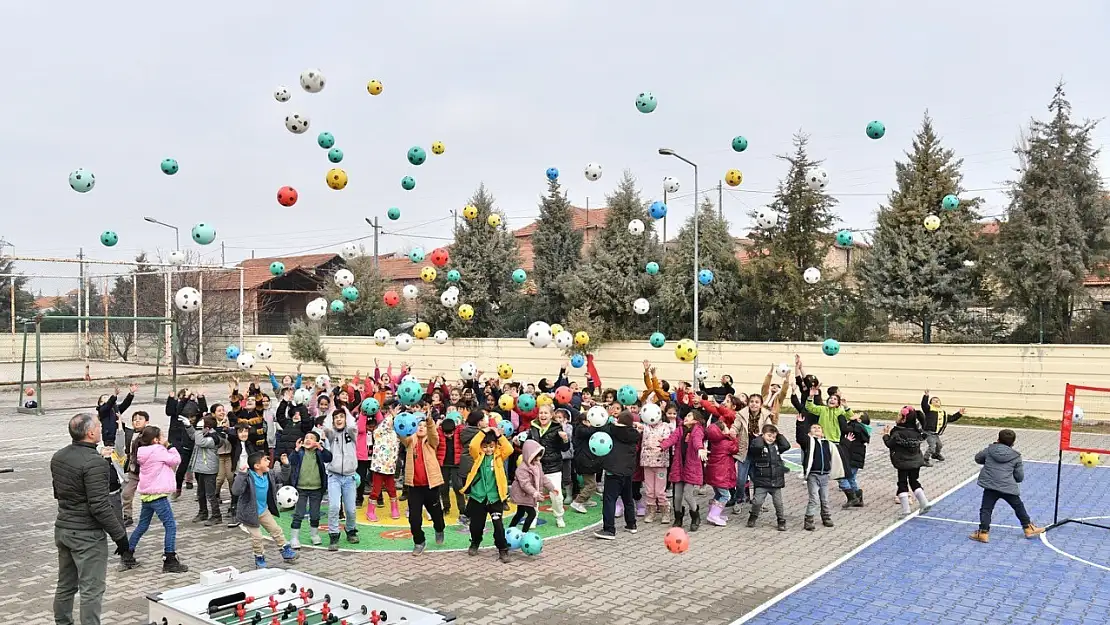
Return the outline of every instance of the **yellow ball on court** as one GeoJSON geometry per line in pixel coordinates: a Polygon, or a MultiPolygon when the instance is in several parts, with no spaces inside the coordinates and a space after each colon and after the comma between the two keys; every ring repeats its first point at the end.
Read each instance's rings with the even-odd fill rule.
{"type": "Polygon", "coordinates": [[[418,339],[426,339],[430,334],[430,328],[428,324],[424,322],[417,322],[413,327],[413,336],[418,339]]]}
{"type": "Polygon", "coordinates": [[[375,79],[368,82],[367,87],[367,91],[372,95],[376,96],[382,93],[384,88],[382,83],[378,80],[375,79]]]}
{"type": "Polygon", "coordinates": [[[1091,452],[1082,452],[1079,456],[1080,463],[1089,468],[1092,468],[1100,464],[1100,458],[1099,454],[1091,452]]]}
{"type": "Polygon", "coordinates": [[[336,190],[344,189],[348,182],[348,177],[345,171],[339,168],[333,168],[328,171],[326,175],[326,180],[327,184],[331,189],[336,190]]]}

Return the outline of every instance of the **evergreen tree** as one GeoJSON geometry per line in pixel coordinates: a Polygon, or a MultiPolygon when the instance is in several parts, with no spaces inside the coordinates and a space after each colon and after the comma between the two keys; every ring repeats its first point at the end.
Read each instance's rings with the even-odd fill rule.
{"type": "Polygon", "coordinates": [[[294,319],[290,325],[290,329],[287,336],[290,353],[296,361],[317,363],[323,365],[329,376],[331,363],[327,349],[322,342],[321,323],[302,319],[294,319]]]}
{"type": "Polygon", "coordinates": [[[330,334],[349,336],[372,336],[376,329],[385,328],[393,333],[396,326],[410,318],[404,306],[390,307],[384,303],[383,294],[389,290],[399,290],[381,276],[374,264],[374,258],[370,256],[360,256],[346,261],[347,268],[355,275],[354,285],[358,290],[358,299],[353,302],[348,302],[342,298],[341,290],[329,275],[320,295],[329,301],[344,300],[345,312],[337,314],[328,312],[328,330],[330,334]]]}
{"type": "Polygon", "coordinates": [[[536,293],[533,297],[533,310],[532,317],[549,319],[555,321],[564,319],[569,311],[567,292],[567,280],[581,262],[582,232],[573,229],[571,205],[562,191],[557,179],[549,181],[548,195],[540,199],[540,214],[532,240],[534,255],[532,278],[536,287],[536,293]]]}
{"type": "MultiPolygon", "coordinates": [[[[15,305],[15,317],[17,322],[29,320],[34,314],[34,296],[27,287],[28,277],[21,275],[14,275],[15,305]]],[[[12,312],[12,276],[0,278],[0,312],[10,325],[10,316],[12,312]]],[[[0,257],[0,274],[17,274],[14,261],[0,257]]]]}
{"type": "MultiPolygon", "coordinates": [[[[736,296],[741,292],[740,265],[735,253],[735,244],[729,232],[729,223],[719,216],[712,202],[707,197],[699,208],[698,228],[700,265],[696,270],[709,269],[714,273],[714,280],[708,285],[699,285],[699,338],[706,340],[726,340],[735,338],[736,320],[741,311],[741,300],[736,296]]],[[[681,228],[676,238],[669,243],[665,263],[660,275],[654,277],[661,282],[658,320],[662,330],[675,338],[692,337],[693,294],[696,271],[694,267],[694,221],[692,215],[681,228]]]]}
{"type": "Polygon", "coordinates": [[[580,307],[588,303],[597,320],[602,323],[604,338],[639,338],[651,332],[654,324],[652,315],[638,316],[632,310],[632,302],[639,297],[647,298],[655,307],[661,303],[654,297],[658,288],[658,277],[646,274],[645,267],[647,262],[660,260],[662,251],[654,232],[654,222],[648,215],[632,174],[626,170],[616,190],[607,197],[608,213],[605,226],[591,243],[584,261],[568,280],[569,302],[572,307],[580,307]],[[629,233],[628,224],[632,219],[639,219],[645,223],[645,232],[639,235],[629,233]]]}
{"type": "Polygon", "coordinates": [[[1045,340],[1066,342],[1070,337],[1074,313],[1085,305],[1083,283],[1086,273],[1098,269],[1106,261],[1108,249],[1107,227],[1110,222],[1110,203],[1095,164],[1099,151],[1093,147],[1091,136],[1098,122],[1075,123],[1061,83],[1057,87],[1049,108],[1053,118],[1049,122],[1032,121],[1026,142],[1015,150],[1020,157],[1019,179],[1011,184],[1011,201],[999,233],[998,264],[999,277],[1007,289],[1009,302],[1026,315],[1025,341],[1039,339],[1042,332],[1045,340]]]}
{"type": "Polygon", "coordinates": [[[521,265],[514,235],[506,229],[503,218],[501,225],[494,227],[487,222],[492,213],[502,214],[494,207],[495,199],[482,183],[468,202],[479,210],[476,219],[462,221],[456,227],[448,267],[437,270],[437,279],[430,284],[421,284],[420,310],[419,319],[428,323],[433,331],[444,328],[452,337],[501,337],[523,331],[524,310],[526,302],[521,286],[512,281],[512,272],[521,265]],[[461,273],[461,281],[456,285],[459,289],[459,305],[467,304],[473,307],[474,317],[466,322],[457,315],[458,306],[448,309],[441,304],[440,297],[449,285],[446,279],[447,271],[453,268],[461,273]]]}
{"type": "Polygon", "coordinates": [[[961,196],[961,159],[956,158],[953,151],[943,147],[927,112],[904,162],[895,162],[896,187],[890,194],[887,205],[879,207],[871,250],[858,266],[865,302],[889,314],[894,322],[910,322],[921,329],[922,342],[930,343],[933,328],[953,329],[959,325],[974,293],[974,271],[963,262],[974,259],[979,230],[977,209],[981,198],[962,198],[956,211],[942,210],[941,201],[947,195],[961,196]],[[941,218],[941,228],[931,232],[924,227],[924,220],[931,213],[941,218]]]}
{"type": "Polygon", "coordinates": [[[740,320],[745,338],[759,340],[808,340],[820,337],[824,333],[821,315],[826,314],[828,298],[837,282],[827,275],[816,285],[807,285],[801,277],[806,268],[816,267],[826,274],[822,265],[832,243],[831,229],[836,219],[832,211],[838,200],[820,191],[811,190],[806,183],[806,173],[821,163],[810,159],[807,150],[808,136],[798,133],[794,138],[795,149],[793,155],[778,155],[790,165],[786,177],[780,181],[773,201],[768,207],[778,215],[777,224],[771,229],[756,229],[751,236],[753,243],[749,251],[749,259],[743,266],[742,274],[744,285],[742,291],[744,311],[740,320]]]}

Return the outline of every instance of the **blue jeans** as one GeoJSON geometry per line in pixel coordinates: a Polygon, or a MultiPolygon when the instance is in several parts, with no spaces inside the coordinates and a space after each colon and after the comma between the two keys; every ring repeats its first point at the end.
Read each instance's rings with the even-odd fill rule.
{"type": "Polygon", "coordinates": [[[713,486],[714,494],[714,498],[718,503],[725,504],[729,501],[730,497],[730,492],[728,488],[722,488],[713,486]]]}
{"type": "Polygon", "coordinates": [[[356,499],[355,475],[348,476],[333,474],[329,474],[327,483],[328,497],[328,532],[338,534],[340,529],[339,518],[341,506],[345,510],[346,518],[346,528],[348,532],[356,530],[356,520],[357,512],[355,503],[356,499]]]}
{"type": "Polygon", "coordinates": [[[854,467],[849,467],[845,466],[845,473],[846,477],[839,480],[839,485],[842,490],[856,490],[859,488],[856,476],[859,469],[854,467]]]}
{"type": "Polygon", "coordinates": [[[136,526],[129,539],[129,547],[133,553],[139,541],[149,528],[152,519],[156,514],[164,527],[164,553],[175,553],[176,524],[169,497],[163,497],[149,502],[142,502],[140,517],[136,526]]]}
{"type": "Polygon", "coordinates": [[[736,486],[737,492],[736,501],[747,501],[748,497],[745,488],[748,477],[750,464],[746,461],[737,461],[737,477],[736,486]]]}

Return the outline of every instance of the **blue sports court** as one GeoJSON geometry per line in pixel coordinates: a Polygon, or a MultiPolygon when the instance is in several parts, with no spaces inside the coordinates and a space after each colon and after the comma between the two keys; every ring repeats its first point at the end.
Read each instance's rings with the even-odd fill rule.
{"type": "MultiPolygon", "coordinates": [[[[795,625],[818,623],[847,623],[892,624],[917,623],[958,624],[978,623],[1090,625],[1110,623],[1110,531],[1071,523],[1054,529],[1037,539],[1026,540],[1009,506],[1001,500],[995,508],[989,544],[974,543],[966,536],[977,528],[981,491],[973,477],[938,501],[927,516],[915,516],[772,601],[737,623],[795,625]]],[[[1082,518],[1110,525],[1110,468],[1063,465],[1059,518],[1082,518]]],[[[1026,461],[1022,497],[1035,523],[1045,526],[1052,522],[1057,464],[1026,461]]]]}

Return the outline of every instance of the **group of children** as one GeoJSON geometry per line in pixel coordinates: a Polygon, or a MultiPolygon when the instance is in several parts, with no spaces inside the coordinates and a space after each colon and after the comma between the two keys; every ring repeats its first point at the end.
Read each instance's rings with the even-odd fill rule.
{"type": "MultiPolygon", "coordinates": [[[[225,483],[231,487],[227,524],[248,529],[257,567],[266,566],[262,528],[275,540],[284,561],[296,560],[303,518],[308,517],[312,545],[323,544],[319,532],[322,502],[328,503],[328,549],[359,542],[357,520],[362,505],[370,522],[385,514],[400,519],[400,502],[406,502],[414,556],[426,550],[424,519],[431,519],[436,544],[444,543],[445,513],[457,506],[460,524],[470,526],[472,555],[478,552],[489,517],[499,560],[509,561],[503,516],[511,502],[517,509],[508,526],[530,530],[544,501],[549,501],[557,526],[564,527],[566,508],[585,514],[602,490],[602,527],[594,536],[608,540],[616,539],[616,518],[623,515],[625,530],[636,534],[638,522],[668,522],[697,532],[702,519],[701,490],[712,488],[705,522],[725,527],[728,507],[736,515],[748,510],[747,527],[755,527],[770,495],[779,532],[788,529],[782,493],[790,470],[783,456],[792,446],[779,427],[780,409],[787,395],[798,412],[794,435],[801,451],[801,474],[809,494],[802,528],[834,527],[828,486],[834,480],[845,495],[844,510],[865,505],[857,475],[864,467],[873,429],[866,414],[852,411],[839,387],[823,388],[796,357],[794,379],[776,383],[769,371],[758,394],[736,392],[727,374],[716,387],[668,384],[644,361],[644,393],[633,399],[602,388],[592,356],[587,358],[588,384],[583,390],[561,370],[553,384],[542,378],[536,385],[475,377],[451,385],[441,376],[432,377],[422,396],[404,406],[396,395],[400,385],[412,378],[406,366],[397,374],[375,368],[374,376],[333,384],[325,375],[306,385],[301,375],[269,378],[279,405],[274,409],[256,381],[242,394],[236,380],[229,385],[229,403],[208,405],[203,392],[184,390],[167,398],[168,433],[152,425],[146,412],[134,411],[129,428],[119,423],[136,389],[117,405],[116,395],[102,397],[98,407],[106,446],[115,446],[125,525],[131,525],[134,495],[138,494],[142,508],[122,564],[126,570],[139,564],[132,555],[155,515],[165,528],[163,571],[186,572],[175,553],[176,524],[170,504],[192,480],[197,486],[198,514],[192,521],[210,526],[224,523],[220,494],[225,483]],[[275,496],[281,484],[298,491],[289,540],[274,519],[280,515],[275,496]],[[403,412],[417,416],[415,431],[402,437],[393,426],[403,412]],[[611,448],[594,452],[589,441],[598,431],[606,434],[611,448]]],[[[946,414],[937,398],[925,393],[920,411],[907,405],[881,435],[897,474],[897,496],[903,515],[911,514],[911,496],[924,513],[931,505],[919,480],[921,468],[943,459],[941,434],[964,413],[946,414]]],[[[1024,512],[1015,484],[1021,481],[1020,454],[1012,451],[1013,433],[1007,430],[975,460],[984,464],[982,526],[971,538],[986,542],[992,506],[1000,497],[1013,505],[1029,536],[1040,532],[1024,512]]]]}

